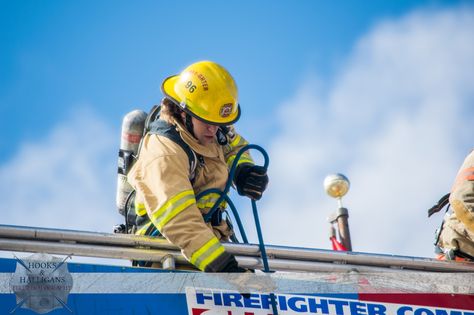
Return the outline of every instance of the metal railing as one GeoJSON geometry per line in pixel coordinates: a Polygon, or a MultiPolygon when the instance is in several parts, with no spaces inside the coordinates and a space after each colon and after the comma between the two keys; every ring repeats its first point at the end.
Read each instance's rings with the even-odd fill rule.
{"type": "MultiPolygon", "coordinates": [[[[178,247],[161,238],[121,234],[115,234],[69,230],[5,225],[0,225],[0,250],[5,251],[32,252],[42,252],[52,254],[133,260],[157,261],[161,262],[172,257],[176,266],[191,266],[187,260],[182,256],[178,247]]],[[[269,267],[276,271],[311,272],[379,272],[402,271],[451,272],[474,272],[474,263],[440,261],[428,258],[364,253],[356,252],[344,252],[320,249],[299,248],[267,245],[266,249],[269,267]]],[[[226,250],[235,255],[241,267],[256,269],[263,269],[263,262],[260,256],[260,247],[255,244],[236,244],[224,243],[226,250]]]]}

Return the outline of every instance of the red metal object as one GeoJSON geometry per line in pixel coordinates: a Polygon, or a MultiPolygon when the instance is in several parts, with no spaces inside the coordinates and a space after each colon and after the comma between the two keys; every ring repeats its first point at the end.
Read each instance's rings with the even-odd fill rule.
{"type": "Polygon", "coordinates": [[[333,237],[330,237],[330,242],[331,240],[333,250],[338,251],[347,251],[347,248],[337,240],[335,236],[331,236],[333,237]]]}

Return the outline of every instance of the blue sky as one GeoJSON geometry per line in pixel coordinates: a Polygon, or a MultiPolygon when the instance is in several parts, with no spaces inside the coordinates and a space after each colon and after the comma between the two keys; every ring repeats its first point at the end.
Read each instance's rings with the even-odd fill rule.
{"type": "MultiPolygon", "coordinates": [[[[147,1],[0,1],[0,122],[5,135],[0,140],[0,196],[6,209],[14,209],[2,215],[4,223],[108,231],[120,218],[115,212],[115,177],[116,157],[122,115],[135,108],[147,110],[161,99],[160,84],[166,76],[177,73],[190,63],[204,59],[218,61],[233,74],[238,84],[243,115],[237,127],[246,138],[267,148],[271,158],[269,191],[260,204],[264,231],[268,243],[328,248],[326,218],[336,205],[322,190],[324,175],[341,171],[351,179],[352,187],[344,203],[350,210],[354,250],[410,255],[431,256],[433,231],[442,218],[425,219],[425,210],[448,190],[462,160],[472,147],[474,84],[474,6],[467,1],[281,1],[173,2],[147,1]]],[[[242,214],[248,224],[248,230],[253,231],[249,210],[243,209],[242,214]]],[[[246,200],[238,202],[248,208],[246,200]]]]}
{"type": "Polygon", "coordinates": [[[89,103],[98,114],[118,126],[121,116],[134,106],[147,108],[161,98],[159,87],[163,78],[180,70],[189,63],[203,59],[215,60],[223,64],[233,73],[239,84],[241,101],[247,123],[258,124],[253,117],[263,115],[290,96],[308,73],[314,71],[330,80],[348,54],[358,37],[384,18],[397,17],[414,8],[425,7],[429,9],[453,6],[449,3],[418,1],[368,2],[362,7],[358,1],[349,1],[340,6],[321,1],[301,1],[296,5],[289,1],[240,1],[221,3],[214,1],[186,2],[178,4],[156,1],[143,1],[138,5],[125,1],[20,1],[3,1],[0,17],[1,60],[0,95],[1,121],[3,126],[20,126],[0,143],[0,156],[4,162],[24,139],[38,140],[54,124],[66,119],[80,103],[89,103]]]}

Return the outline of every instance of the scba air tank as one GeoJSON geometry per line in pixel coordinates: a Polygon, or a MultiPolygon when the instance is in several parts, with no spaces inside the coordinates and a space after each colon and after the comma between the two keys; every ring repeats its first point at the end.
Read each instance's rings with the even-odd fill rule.
{"type": "Polygon", "coordinates": [[[118,162],[118,174],[117,187],[116,204],[120,214],[125,215],[125,210],[127,199],[133,190],[133,189],[127,180],[127,175],[137,155],[141,139],[143,135],[145,122],[147,117],[147,113],[141,110],[134,110],[125,115],[122,122],[121,138],[118,162]]]}

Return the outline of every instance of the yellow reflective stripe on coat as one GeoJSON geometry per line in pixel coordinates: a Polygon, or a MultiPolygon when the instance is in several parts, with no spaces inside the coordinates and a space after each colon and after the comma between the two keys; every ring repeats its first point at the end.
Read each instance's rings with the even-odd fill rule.
{"type": "MultiPolygon", "coordinates": [[[[197,201],[197,205],[199,209],[210,208],[212,208],[219,198],[220,195],[216,193],[211,193],[202,197],[198,200],[197,201]]],[[[226,204],[225,200],[223,200],[220,205],[220,208],[225,208],[227,204],[226,204]]]]}
{"type": "MultiPolygon", "coordinates": [[[[243,153],[240,157],[239,162],[238,160],[237,166],[243,163],[247,163],[254,164],[254,163],[251,157],[247,153],[243,153]]],[[[229,157],[227,161],[227,165],[229,169],[231,168],[236,156],[237,155],[233,155],[229,157]]]]}
{"type": "Polygon", "coordinates": [[[152,223],[153,222],[149,222],[142,227],[143,228],[138,229],[135,233],[135,235],[145,235],[146,232],[152,223]]]}
{"type": "Polygon", "coordinates": [[[152,214],[151,220],[158,230],[162,230],[163,226],[178,214],[188,207],[196,202],[193,190],[188,190],[181,192],[171,198],[161,207],[157,211],[152,214]]]}
{"type": "Polygon", "coordinates": [[[236,135],[234,139],[230,142],[230,146],[234,148],[240,145],[243,146],[248,144],[248,142],[244,140],[243,139],[240,135],[236,135]]]}
{"type": "Polygon", "coordinates": [[[142,216],[146,215],[147,212],[146,211],[145,205],[142,203],[136,202],[135,205],[135,212],[138,216],[142,216]]]}
{"type": "Polygon", "coordinates": [[[192,254],[190,262],[201,270],[205,272],[206,267],[222,254],[225,250],[223,246],[216,237],[214,237],[206,243],[200,248],[192,254]]]}

